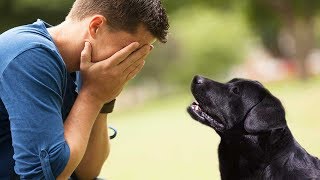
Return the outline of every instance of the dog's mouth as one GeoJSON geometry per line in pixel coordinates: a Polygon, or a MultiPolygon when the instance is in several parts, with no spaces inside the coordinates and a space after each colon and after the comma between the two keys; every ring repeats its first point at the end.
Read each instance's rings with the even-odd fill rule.
{"type": "Polygon", "coordinates": [[[218,131],[222,131],[225,129],[225,125],[222,122],[224,119],[220,113],[216,111],[215,112],[213,115],[211,112],[209,116],[203,109],[205,108],[201,108],[201,105],[196,101],[195,101],[187,109],[192,118],[200,122],[201,123],[211,127],[218,131]]]}

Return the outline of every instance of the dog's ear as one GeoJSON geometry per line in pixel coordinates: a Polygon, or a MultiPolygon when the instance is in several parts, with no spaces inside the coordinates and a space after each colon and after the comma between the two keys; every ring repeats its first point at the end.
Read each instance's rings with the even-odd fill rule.
{"type": "Polygon", "coordinates": [[[251,110],[247,115],[247,116],[244,122],[244,127],[247,132],[252,133],[264,132],[269,131],[275,129],[283,128],[287,126],[285,118],[285,111],[281,103],[277,98],[270,94],[267,94],[262,101],[253,108],[251,110]]]}

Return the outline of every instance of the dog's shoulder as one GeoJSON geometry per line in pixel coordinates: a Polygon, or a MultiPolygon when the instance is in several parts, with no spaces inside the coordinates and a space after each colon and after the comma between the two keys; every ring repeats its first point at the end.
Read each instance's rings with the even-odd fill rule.
{"type": "Polygon", "coordinates": [[[320,179],[320,163],[319,159],[311,155],[302,147],[295,141],[294,146],[290,147],[289,149],[290,151],[276,159],[272,162],[268,168],[268,169],[274,173],[271,174],[278,175],[283,175],[282,179],[320,179]]]}

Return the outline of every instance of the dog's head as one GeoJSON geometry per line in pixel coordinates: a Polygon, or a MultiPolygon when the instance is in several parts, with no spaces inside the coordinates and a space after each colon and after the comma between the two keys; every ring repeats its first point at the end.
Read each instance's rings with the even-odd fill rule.
{"type": "Polygon", "coordinates": [[[272,130],[286,127],[285,112],[281,102],[275,97],[260,83],[256,81],[241,79],[233,79],[226,83],[221,83],[199,76],[195,76],[192,82],[191,89],[196,101],[189,106],[187,110],[194,119],[204,124],[213,128],[220,133],[234,131],[241,129],[245,130],[248,133],[255,133],[271,131],[272,130]]]}

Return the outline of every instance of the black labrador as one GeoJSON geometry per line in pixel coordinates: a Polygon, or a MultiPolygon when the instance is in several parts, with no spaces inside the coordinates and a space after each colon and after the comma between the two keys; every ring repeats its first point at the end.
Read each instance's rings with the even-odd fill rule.
{"type": "Polygon", "coordinates": [[[284,108],[279,100],[275,97],[260,83],[256,81],[241,79],[234,79],[226,83],[221,83],[199,76],[195,76],[191,86],[191,90],[196,100],[188,107],[188,111],[192,118],[212,128],[218,133],[221,138],[218,151],[221,179],[225,180],[248,179],[256,180],[265,179],[284,179],[288,180],[299,179],[320,179],[320,160],[307,153],[296,141],[290,131],[286,123],[284,108]]]}

